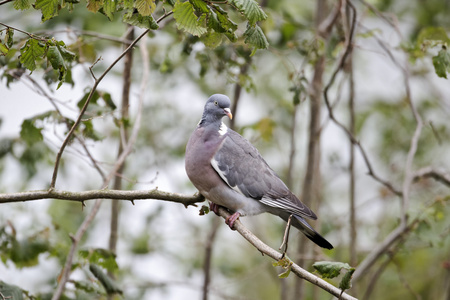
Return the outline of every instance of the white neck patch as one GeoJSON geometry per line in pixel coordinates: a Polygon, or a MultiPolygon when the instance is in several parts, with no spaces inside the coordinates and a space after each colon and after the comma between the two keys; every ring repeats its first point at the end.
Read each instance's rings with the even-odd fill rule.
{"type": "Polygon", "coordinates": [[[219,131],[220,136],[222,136],[227,133],[228,129],[228,127],[222,122],[220,126],[219,131]]]}

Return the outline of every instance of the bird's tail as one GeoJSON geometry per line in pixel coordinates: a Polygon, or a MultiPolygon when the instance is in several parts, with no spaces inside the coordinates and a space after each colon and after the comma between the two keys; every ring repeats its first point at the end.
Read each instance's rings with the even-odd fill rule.
{"type": "MultiPolygon", "coordinates": [[[[308,238],[320,247],[328,249],[333,249],[333,246],[324,238],[317,232],[301,217],[297,215],[293,214],[293,216],[291,220],[291,224],[302,232],[308,238]]],[[[283,215],[285,214],[279,216],[284,219],[287,222],[289,218],[289,214],[283,215]]]]}

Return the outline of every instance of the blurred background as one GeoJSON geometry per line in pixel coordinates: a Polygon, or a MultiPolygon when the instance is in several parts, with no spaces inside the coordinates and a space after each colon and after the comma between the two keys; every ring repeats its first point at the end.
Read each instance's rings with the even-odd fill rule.
{"type": "MultiPolygon", "coordinates": [[[[123,167],[108,187],[129,190],[158,189],[192,196],[196,191],[184,172],[184,148],[202,113],[204,103],[212,93],[227,94],[235,105],[232,127],[253,143],[286,184],[314,210],[320,219],[310,223],[334,245],[334,251],[322,250],[304,238],[296,229],[291,230],[288,257],[313,273],[312,262],[325,260],[345,262],[361,270],[348,293],[361,299],[450,299],[450,223],[449,219],[450,85],[446,77],[450,67],[449,41],[450,1],[351,1],[318,1],[268,0],[259,2],[268,18],[258,23],[270,43],[268,48],[254,51],[242,38],[247,19],[226,3],[220,5],[229,11],[229,16],[237,25],[238,41],[232,42],[224,36],[214,42],[179,30],[170,15],[107,74],[101,82],[73,139],[64,152],[55,189],[77,191],[99,189],[117,159],[120,143],[130,135],[137,116],[141,115],[139,134],[123,167]],[[367,266],[368,259],[398,227],[404,230],[367,266]],[[408,156],[416,131],[417,151],[408,164],[408,156]],[[414,110],[420,115],[424,126],[418,129],[414,110]],[[351,143],[350,131],[364,150],[351,143]],[[344,64],[339,64],[346,50],[348,55],[344,64]],[[330,119],[330,108],[339,124],[330,119]],[[351,47],[347,44],[353,28],[351,47]],[[357,18],[352,28],[352,15],[357,18]]],[[[200,216],[198,208],[159,200],[105,201],[78,246],[64,296],[73,299],[331,299],[329,294],[295,277],[277,278],[285,270],[276,266],[212,213],[200,216]],[[123,293],[107,296],[98,279],[89,270],[93,251],[123,293]],[[107,260],[113,252],[117,264],[107,260]],[[110,235],[117,226],[117,240],[110,235]]],[[[1,1],[0,40],[5,41],[7,26],[63,42],[75,56],[63,81],[44,59],[32,73],[19,62],[20,49],[29,36],[16,30],[10,52],[0,57],[0,192],[4,194],[49,188],[57,152],[93,86],[90,66],[97,78],[116,60],[129,40],[133,40],[145,30],[123,23],[120,10],[109,21],[104,10],[96,13],[88,10],[85,2],[63,2],[57,17],[42,21],[42,13],[36,9],[16,10],[17,1],[1,1]]],[[[18,286],[36,299],[50,299],[72,243],[71,238],[95,203],[87,200],[84,208],[77,202],[47,199],[0,205],[0,281],[18,286]]],[[[275,216],[261,215],[241,218],[242,223],[272,248],[279,249],[286,224],[275,216]]],[[[154,15],[162,16],[164,6],[168,12],[174,4],[157,2],[154,15]]]]}

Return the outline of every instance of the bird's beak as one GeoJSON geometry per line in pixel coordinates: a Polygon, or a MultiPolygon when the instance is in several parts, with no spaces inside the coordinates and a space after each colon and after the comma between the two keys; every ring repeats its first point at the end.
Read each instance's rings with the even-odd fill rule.
{"type": "Polygon", "coordinates": [[[226,114],[230,119],[230,121],[233,117],[230,109],[228,108],[224,108],[224,110],[226,114]]]}

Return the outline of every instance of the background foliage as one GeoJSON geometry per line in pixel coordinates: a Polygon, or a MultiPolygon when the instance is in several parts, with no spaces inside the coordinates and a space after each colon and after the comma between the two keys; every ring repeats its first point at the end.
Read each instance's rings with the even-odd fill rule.
{"type": "MultiPolygon", "coordinates": [[[[311,137],[318,136],[320,153],[317,164],[316,198],[307,199],[320,218],[314,224],[336,248],[332,252],[310,247],[296,253],[302,242],[300,234],[292,230],[289,254],[294,261],[304,260],[304,267],[313,272],[313,261],[324,260],[347,262],[357,270],[371,253],[402,223],[406,230],[354,281],[349,293],[362,299],[448,299],[450,292],[449,186],[450,111],[448,75],[450,71],[449,36],[450,8],[447,1],[340,1],[248,0],[208,1],[98,0],[90,1],[54,0],[5,0],[0,2],[0,94],[0,191],[5,194],[51,187],[56,154],[82,111],[81,120],[63,155],[55,188],[78,191],[100,188],[117,160],[121,142],[130,137],[138,115],[143,115],[139,133],[124,168],[109,187],[128,189],[159,189],[188,194],[196,192],[183,171],[184,145],[197,122],[206,98],[213,93],[226,93],[235,102],[233,127],[252,142],[296,194],[303,195],[311,156],[307,146],[311,137]],[[143,46],[133,48],[130,69],[117,57],[144,30],[149,30],[143,46]],[[349,137],[330,116],[331,110],[335,119],[353,132],[369,159],[372,172],[357,145],[352,155],[349,137]],[[419,123],[415,110],[423,122],[409,172],[408,159],[419,123]],[[347,44],[350,30],[350,4],[355,7],[356,21],[350,48],[347,44]],[[146,94],[140,89],[147,57],[150,63],[146,94]],[[320,134],[309,130],[312,115],[318,114],[320,134]],[[319,110],[312,111],[315,87],[319,87],[319,110]],[[406,214],[402,209],[406,190],[409,196],[406,214]],[[346,64],[340,65],[341,57],[351,48],[346,64]],[[337,6],[338,15],[322,28],[337,6]],[[130,89],[129,103],[123,101],[126,87],[130,89]],[[114,62],[118,62],[105,77],[100,77],[114,62]],[[411,187],[403,185],[413,175],[411,187]],[[330,107],[324,102],[326,90],[330,107]],[[354,170],[348,165],[354,157],[354,170]]],[[[198,216],[198,208],[152,200],[119,204],[117,242],[111,246],[111,211],[105,203],[77,247],[63,299],[149,299],[153,298],[272,299],[329,299],[329,295],[309,284],[300,285],[279,263],[275,267],[213,215],[198,216]]],[[[57,200],[0,204],[0,292],[15,299],[51,299],[61,275],[75,234],[94,205],[89,200],[84,208],[79,203],[57,200]]],[[[275,249],[280,244],[285,224],[270,215],[242,218],[245,225],[275,249]]]]}

